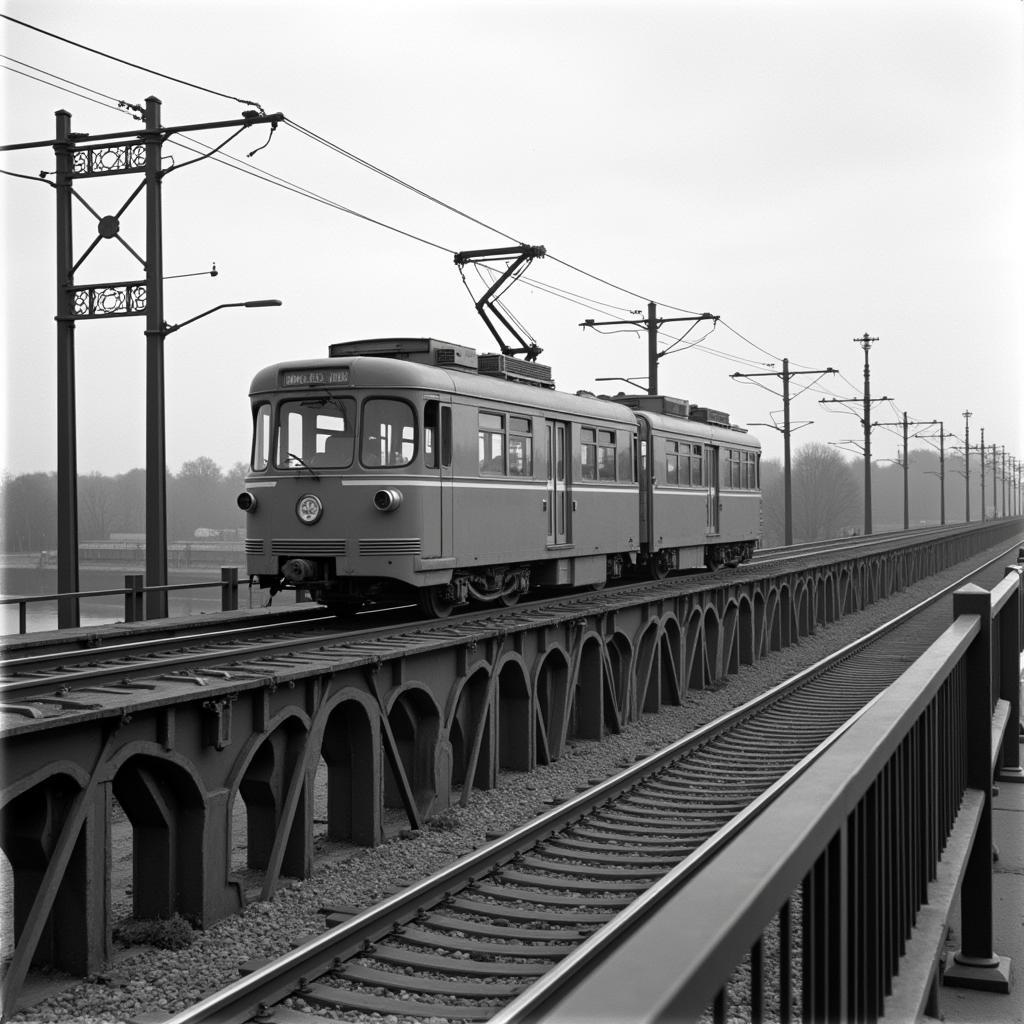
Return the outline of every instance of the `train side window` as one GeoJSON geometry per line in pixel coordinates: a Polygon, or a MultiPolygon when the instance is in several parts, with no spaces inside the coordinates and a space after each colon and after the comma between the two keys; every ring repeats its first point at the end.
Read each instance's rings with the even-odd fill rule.
{"type": "Polygon", "coordinates": [[[423,422],[423,446],[424,466],[429,469],[438,468],[438,435],[439,403],[436,399],[425,402],[423,422]]]}
{"type": "Polygon", "coordinates": [[[505,450],[505,417],[501,414],[480,412],[479,416],[478,439],[479,470],[481,474],[492,475],[505,475],[505,450]]]}
{"type": "Polygon", "coordinates": [[[401,400],[373,398],[364,403],[362,419],[361,461],[366,466],[378,466],[395,467],[408,465],[414,457],[416,437],[414,413],[411,406],[401,400]]]}
{"type": "Polygon", "coordinates": [[[692,444],[685,442],[679,442],[679,483],[684,486],[688,485],[692,482],[690,478],[691,472],[691,464],[692,444]]]}
{"type": "Polygon", "coordinates": [[[612,430],[598,430],[598,478],[604,480],[616,480],[616,432],[612,430]]]}
{"type": "Polygon", "coordinates": [[[618,479],[625,482],[636,480],[635,471],[635,435],[622,431],[617,434],[617,445],[618,479]]]}
{"type": "Polygon", "coordinates": [[[665,483],[669,485],[678,485],[680,482],[679,467],[679,450],[680,446],[679,442],[671,441],[666,441],[666,472],[665,483]]]}
{"type": "Polygon", "coordinates": [[[509,425],[508,452],[509,456],[509,474],[515,476],[531,477],[533,473],[533,458],[532,421],[528,418],[509,416],[509,425]]]}
{"type": "Polygon", "coordinates": [[[447,467],[451,466],[452,460],[452,411],[450,406],[442,406],[441,413],[441,463],[443,467],[447,467]]]}
{"type": "Polygon", "coordinates": [[[254,411],[254,430],[251,466],[254,471],[261,471],[267,468],[270,456],[270,423],[271,407],[269,403],[263,403],[254,411]]]}
{"type": "Polygon", "coordinates": [[[695,486],[702,486],[702,446],[695,443],[692,447],[692,453],[690,459],[690,483],[695,486]]]}
{"type": "Polygon", "coordinates": [[[595,480],[597,476],[597,453],[596,428],[581,428],[580,434],[581,440],[581,480],[595,480]]]}

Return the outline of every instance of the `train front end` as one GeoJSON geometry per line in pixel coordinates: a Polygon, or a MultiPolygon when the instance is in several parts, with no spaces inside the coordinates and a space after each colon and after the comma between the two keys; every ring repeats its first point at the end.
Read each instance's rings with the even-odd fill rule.
{"type": "Polygon", "coordinates": [[[245,491],[238,498],[239,506],[247,512],[246,562],[248,574],[272,595],[283,589],[300,589],[341,615],[355,610],[368,601],[410,598],[423,586],[447,584],[451,578],[450,560],[442,559],[440,514],[442,407],[452,380],[443,370],[396,359],[351,354],[345,357],[275,364],[257,373],[250,392],[253,420],[253,441],[245,491]]]}

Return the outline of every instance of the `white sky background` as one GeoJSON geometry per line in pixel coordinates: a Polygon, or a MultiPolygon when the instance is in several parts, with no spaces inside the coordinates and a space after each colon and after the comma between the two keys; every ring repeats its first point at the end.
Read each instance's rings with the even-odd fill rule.
{"type": "MultiPolygon", "coordinates": [[[[438,0],[259,3],[164,0],[3,0],[2,12],[149,68],[265,105],[509,235],[661,304],[716,313],[770,357],[720,325],[703,345],[661,360],[660,391],[732,413],[734,423],[766,422],[782,400],[728,378],[731,373],[833,365],[843,373],[822,383],[840,398],[862,393],[863,352],[852,340],[866,332],[879,338],[871,353],[872,393],[896,399],[874,408],[878,420],[937,419],[962,436],[964,408],[972,410],[971,433],[1024,457],[1024,282],[1023,5],[1019,0],[606,0],[438,0]]],[[[431,336],[494,351],[449,255],[206,160],[164,179],[164,274],[203,271],[215,260],[220,274],[167,282],[164,314],[173,325],[221,302],[280,297],[282,309],[223,310],[167,338],[167,466],[207,454],[225,468],[249,456],[248,384],[263,364],[325,355],[331,341],[378,336],[431,336]]],[[[4,175],[4,471],[20,473],[56,468],[55,205],[51,188],[4,175]]],[[[76,330],[79,471],[117,473],[144,464],[145,318],[80,322],[76,330]]],[[[580,331],[580,320],[624,317],[646,303],[547,260],[534,261],[527,276],[621,307],[621,313],[585,309],[518,283],[505,298],[537,339],[562,391],[620,389],[595,377],[646,375],[646,336],[580,331]]],[[[249,163],[452,250],[500,246],[508,241],[377,176],[283,126],[249,163]]],[[[161,98],[164,126],[237,118],[246,106],[128,68],[3,20],[2,53],[120,99],[161,98]]],[[[96,134],[142,127],[123,114],[4,70],[2,143],[52,139],[57,108],[72,111],[72,131],[96,134]]],[[[794,445],[861,437],[859,420],[807,393],[793,403],[793,419],[816,421],[793,435],[794,445]]],[[[116,241],[105,241],[77,272],[76,284],[141,278],[143,271],[116,241]]],[[[99,214],[115,213],[141,178],[129,175],[75,183],[99,214]]],[[[52,149],[0,154],[2,168],[30,175],[53,168],[52,149]]],[[[143,197],[122,218],[122,238],[144,253],[143,197]]],[[[95,220],[76,202],[75,259],[95,237],[95,220]]],[[[241,158],[268,138],[264,125],[245,132],[227,151],[241,158]]],[[[892,459],[902,439],[876,428],[873,454],[892,459]]],[[[781,457],[782,434],[756,427],[769,457],[781,457]]],[[[212,145],[224,132],[192,133],[212,145]]],[[[167,144],[179,164],[193,155],[167,144]]]]}

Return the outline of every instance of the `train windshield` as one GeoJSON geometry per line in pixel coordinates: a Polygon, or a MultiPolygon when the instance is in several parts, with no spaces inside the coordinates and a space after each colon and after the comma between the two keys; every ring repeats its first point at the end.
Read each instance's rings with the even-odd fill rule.
{"type": "Polygon", "coordinates": [[[337,397],[326,394],[321,397],[309,397],[282,402],[278,412],[275,455],[275,463],[278,468],[322,467],[331,468],[347,468],[353,464],[355,445],[355,400],[349,397],[337,397]]]}
{"type": "Polygon", "coordinates": [[[363,406],[360,459],[363,465],[369,467],[396,467],[408,465],[416,454],[416,433],[414,412],[411,406],[402,400],[375,398],[366,400],[363,406]]]}

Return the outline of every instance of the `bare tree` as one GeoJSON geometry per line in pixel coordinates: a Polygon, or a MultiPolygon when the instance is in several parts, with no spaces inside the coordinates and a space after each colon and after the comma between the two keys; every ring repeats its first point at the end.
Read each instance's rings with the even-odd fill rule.
{"type": "Polygon", "coordinates": [[[863,514],[862,491],[853,468],[838,451],[824,444],[810,443],[797,450],[792,469],[794,540],[809,541],[839,536],[856,525],[863,514]]]}

